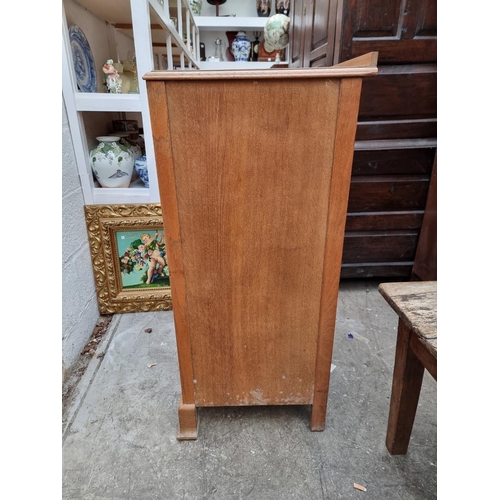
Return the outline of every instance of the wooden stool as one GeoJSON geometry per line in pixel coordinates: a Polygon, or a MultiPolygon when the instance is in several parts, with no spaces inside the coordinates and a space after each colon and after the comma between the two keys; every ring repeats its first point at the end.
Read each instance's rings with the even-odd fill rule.
{"type": "Polygon", "coordinates": [[[421,281],[419,282],[393,283],[381,283],[378,290],[399,316],[398,332],[390,407],[386,439],[386,445],[390,454],[406,454],[412,430],[425,368],[437,382],[437,281],[421,281]]]}

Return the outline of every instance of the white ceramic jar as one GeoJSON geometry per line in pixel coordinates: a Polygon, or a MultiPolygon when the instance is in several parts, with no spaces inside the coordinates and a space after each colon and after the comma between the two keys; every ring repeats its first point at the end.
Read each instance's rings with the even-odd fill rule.
{"type": "Polygon", "coordinates": [[[98,146],[90,151],[90,164],[95,177],[101,186],[107,188],[125,188],[129,187],[134,169],[134,153],[128,148],[120,142],[120,137],[116,136],[100,136],[95,138],[99,141],[98,146]]]}

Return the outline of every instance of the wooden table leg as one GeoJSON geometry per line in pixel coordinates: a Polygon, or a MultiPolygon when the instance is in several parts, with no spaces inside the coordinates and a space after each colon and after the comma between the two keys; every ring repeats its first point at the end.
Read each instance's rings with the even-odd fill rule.
{"type": "Polygon", "coordinates": [[[406,454],[412,430],[420,393],[424,371],[424,367],[414,353],[410,346],[410,340],[411,332],[409,327],[400,319],[398,327],[398,333],[389,415],[386,439],[386,445],[390,455],[406,454]]]}

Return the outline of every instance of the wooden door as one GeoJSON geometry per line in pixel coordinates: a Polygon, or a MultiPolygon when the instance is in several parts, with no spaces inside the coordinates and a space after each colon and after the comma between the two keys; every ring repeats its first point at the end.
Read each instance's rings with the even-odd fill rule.
{"type": "Polygon", "coordinates": [[[291,62],[290,67],[324,67],[333,65],[334,49],[334,42],[336,31],[337,0],[295,0],[292,17],[291,52],[291,62]]]}

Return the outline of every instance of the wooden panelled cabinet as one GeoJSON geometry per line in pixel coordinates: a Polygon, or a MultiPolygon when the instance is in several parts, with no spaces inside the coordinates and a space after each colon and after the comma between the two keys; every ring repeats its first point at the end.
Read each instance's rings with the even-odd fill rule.
{"type": "Polygon", "coordinates": [[[315,70],[283,69],[260,71],[152,72],[146,75],[161,202],[165,229],[182,392],[179,410],[179,439],[197,439],[196,407],[266,405],[312,405],[310,425],[313,431],[324,430],[346,211],[362,77],[376,74],[376,52],[335,67],[315,70]]]}
{"type": "Polygon", "coordinates": [[[410,278],[426,204],[437,143],[437,75],[436,54],[437,36],[436,0],[389,0],[382,3],[362,0],[348,0],[343,3],[339,43],[339,60],[344,61],[370,50],[379,51],[379,76],[375,79],[368,79],[363,87],[359,113],[343,260],[342,277],[379,277],[410,278]]]}
{"type": "Polygon", "coordinates": [[[342,278],[391,277],[410,278],[423,218],[437,143],[437,33],[436,0],[389,0],[382,2],[371,0],[295,0],[293,14],[292,51],[291,65],[297,67],[327,66],[349,60],[366,52],[375,51],[379,52],[379,73],[376,79],[367,79],[362,90],[358,120],[342,267],[342,278]]]}

